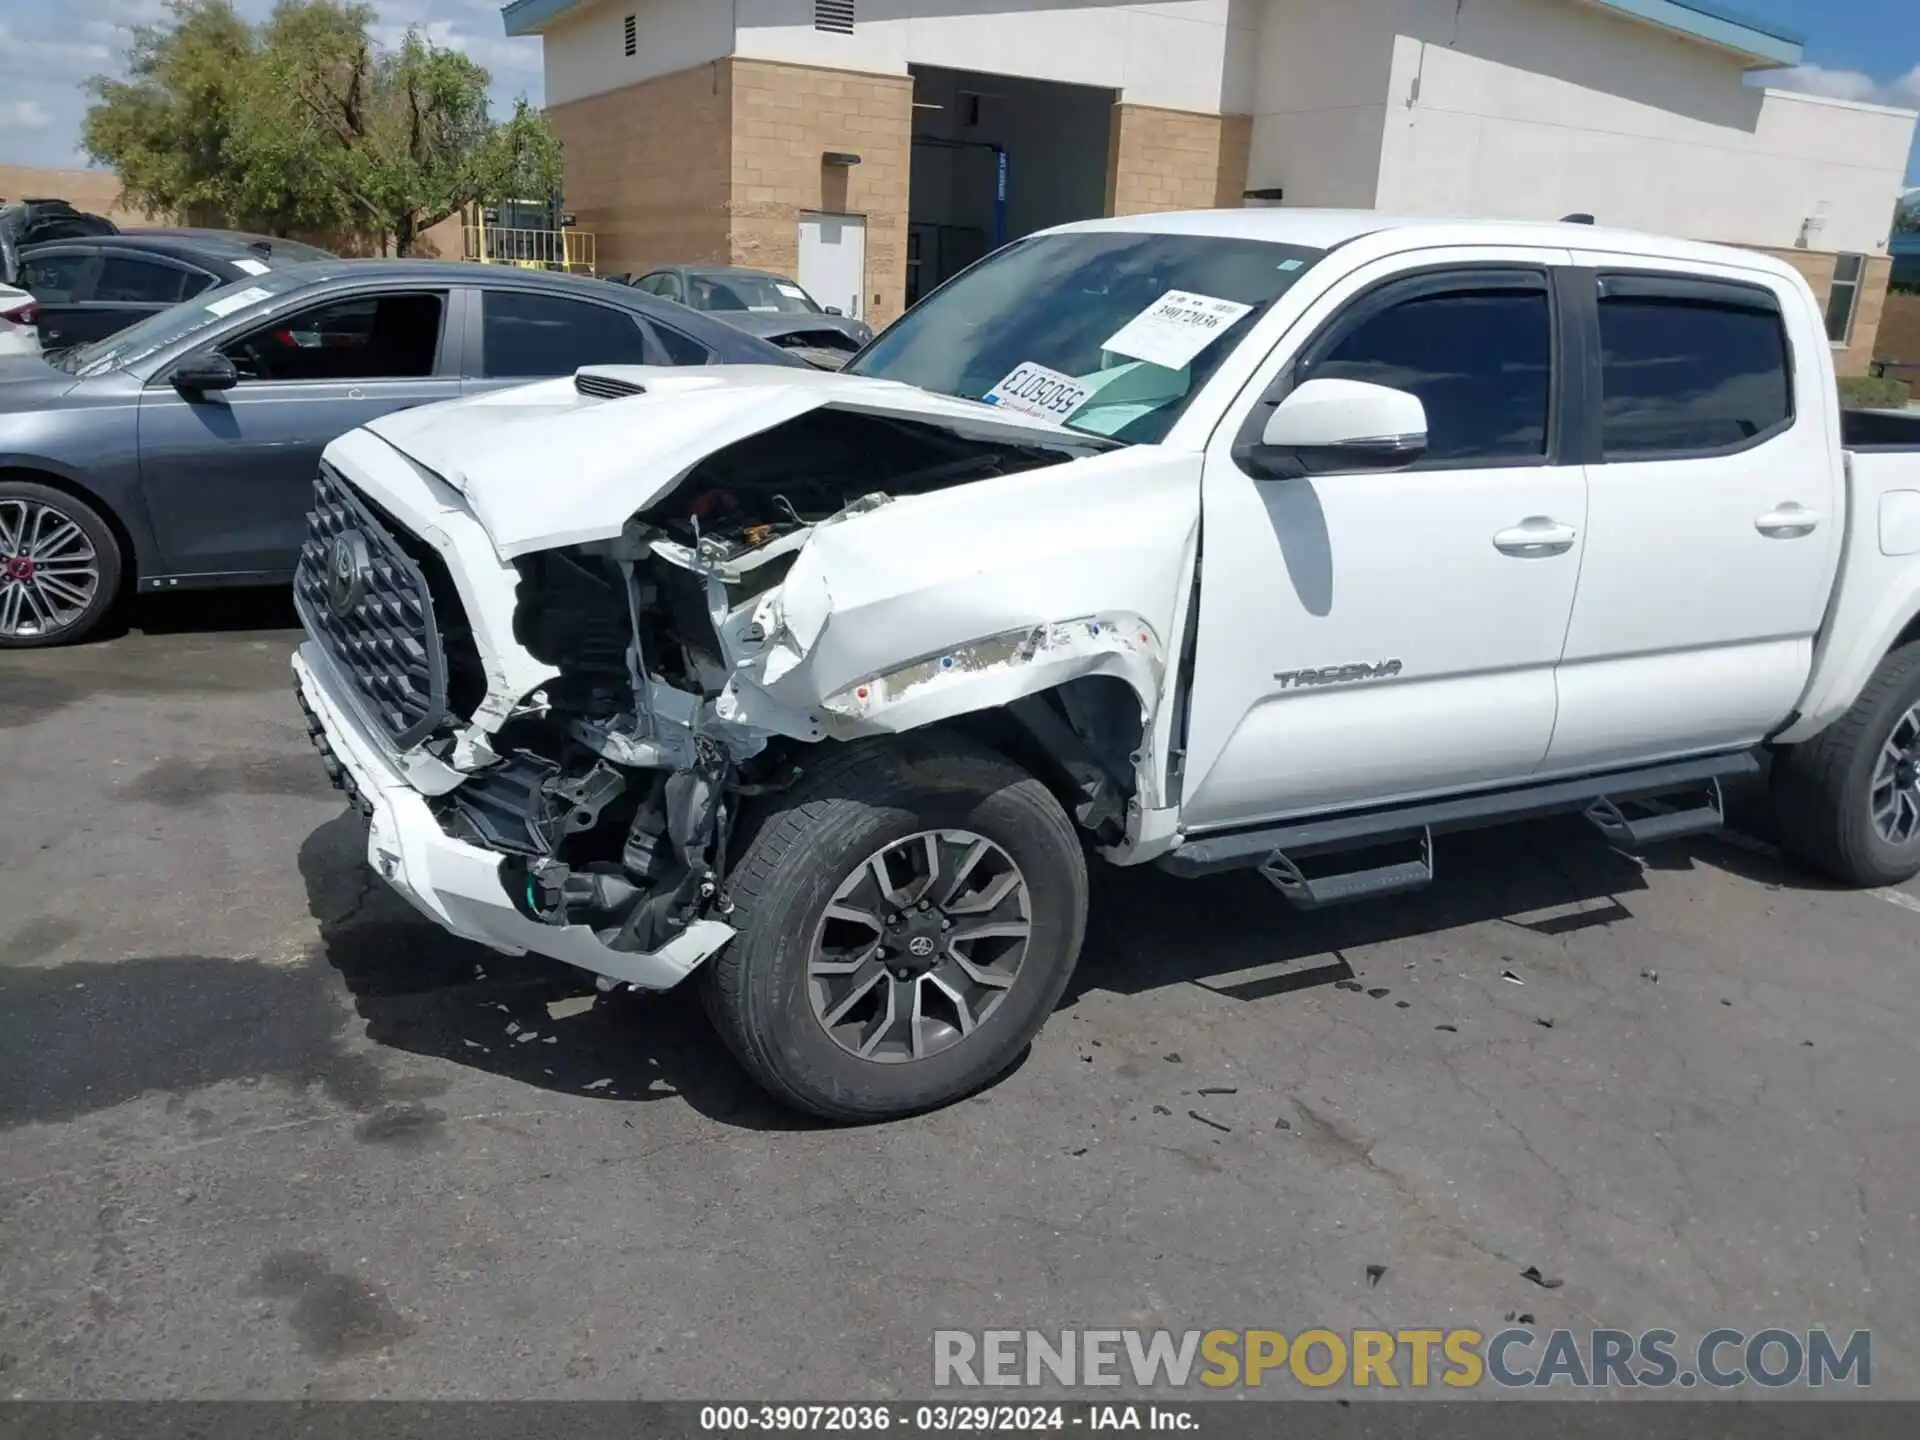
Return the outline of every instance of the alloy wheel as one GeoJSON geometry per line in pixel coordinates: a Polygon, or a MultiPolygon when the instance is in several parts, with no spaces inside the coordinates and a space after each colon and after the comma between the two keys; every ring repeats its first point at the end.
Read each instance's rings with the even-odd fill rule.
{"type": "Polygon", "coordinates": [[[0,636],[22,639],[44,637],[69,627],[84,615],[98,595],[101,579],[99,556],[82,526],[59,508],[34,500],[0,497],[0,636]]]}
{"type": "Polygon", "coordinates": [[[998,844],[969,830],[924,831],[892,842],[863,860],[836,889],[814,934],[806,977],[815,1017],[838,1046],[857,1057],[883,1064],[924,1060],[959,1043],[985,1023],[1012,987],[1027,953],[1031,932],[1030,893],[1022,870],[998,844]]]}
{"type": "Polygon", "coordinates": [[[1870,806],[1875,830],[1883,840],[1900,847],[1912,843],[1920,833],[1920,704],[1906,711],[1893,727],[1877,759],[1870,789],[1870,806]]]}

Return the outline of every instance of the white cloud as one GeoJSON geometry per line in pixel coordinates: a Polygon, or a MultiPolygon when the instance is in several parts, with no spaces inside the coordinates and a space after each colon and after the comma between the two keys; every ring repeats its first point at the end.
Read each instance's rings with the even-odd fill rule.
{"type": "Polygon", "coordinates": [[[33,99],[0,102],[0,133],[46,130],[53,124],[53,117],[46,107],[33,99]]]}
{"type": "Polygon", "coordinates": [[[0,75],[39,79],[83,79],[107,64],[113,55],[112,47],[97,42],[79,43],[19,34],[6,22],[0,20],[0,75]]]}
{"type": "Polygon", "coordinates": [[[1861,71],[1806,64],[1779,71],[1768,72],[1761,77],[1762,82],[1772,87],[1799,91],[1839,99],[1905,107],[1920,108],[1920,65],[1891,81],[1881,81],[1861,71]]]}

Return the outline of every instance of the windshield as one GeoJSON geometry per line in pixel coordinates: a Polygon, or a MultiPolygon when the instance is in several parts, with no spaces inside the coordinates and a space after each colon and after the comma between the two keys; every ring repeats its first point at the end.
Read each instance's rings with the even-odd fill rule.
{"type": "Polygon", "coordinates": [[[1163,439],[1190,399],[1263,312],[1325,252],[1313,248],[1218,236],[1100,231],[1035,236],[1006,247],[936,291],[881,334],[845,372],[892,380],[952,396],[987,401],[1133,444],[1163,439]]]}
{"type": "Polygon", "coordinates": [[[781,276],[738,272],[696,273],[688,275],[692,306],[700,310],[799,314],[820,313],[820,309],[802,288],[781,276]]]}
{"type": "Polygon", "coordinates": [[[47,354],[44,358],[61,369],[80,376],[95,375],[130,365],[231,315],[305,284],[305,277],[296,272],[283,270],[229,283],[157,313],[100,340],[47,354]]]}

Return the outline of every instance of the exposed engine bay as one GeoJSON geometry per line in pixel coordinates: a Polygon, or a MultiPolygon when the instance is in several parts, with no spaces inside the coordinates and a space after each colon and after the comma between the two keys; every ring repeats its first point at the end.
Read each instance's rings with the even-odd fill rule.
{"type": "MultiPolygon", "coordinates": [[[[955,487],[1022,476],[1115,452],[1111,442],[1062,430],[972,427],[838,407],[818,409],[724,447],[692,466],[666,496],[629,517],[617,536],[515,556],[513,641],[555,674],[479,744],[464,780],[430,801],[447,835],[507,857],[499,869],[513,906],[527,919],[588,928],[612,951],[655,952],[704,916],[726,919],[728,858],[750,805],[791,785],[817,756],[812,743],[917,726],[909,700],[950,685],[1078,656],[1054,685],[1023,675],[998,704],[965,706],[949,723],[989,729],[1051,779],[1096,841],[1122,841],[1151,716],[1142,696],[1157,689],[1164,648],[1156,626],[1134,614],[1087,615],[978,633],[986,620],[924,632],[940,649],[891,653],[886,671],[849,650],[850,686],[818,678],[826,628],[782,588],[827,535],[955,487]]],[[[877,529],[861,541],[858,574],[883,570],[885,538],[877,529]]],[[[815,586],[851,610],[859,596],[837,568],[815,586]]],[[[910,621],[909,602],[892,598],[861,613],[910,621]]],[[[979,607],[1030,617],[1034,603],[1018,598],[979,607]]]]}

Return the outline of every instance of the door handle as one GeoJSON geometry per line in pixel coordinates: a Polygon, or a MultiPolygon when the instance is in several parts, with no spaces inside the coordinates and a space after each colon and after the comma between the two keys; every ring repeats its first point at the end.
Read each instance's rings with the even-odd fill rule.
{"type": "Polygon", "coordinates": [[[1820,523],[1821,515],[1795,502],[1787,502],[1755,519],[1755,527],[1764,537],[1780,539],[1802,538],[1814,532],[1820,523]]]}
{"type": "Polygon", "coordinates": [[[1494,547],[1502,553],[1515,558],[1545,558],[1562,554],[1571,549],[1577,537],[1576,528],[1543,516],[1532,516],[1522,521],[1519,525],[1498,531],[1493,537],[1494,547]]]}

